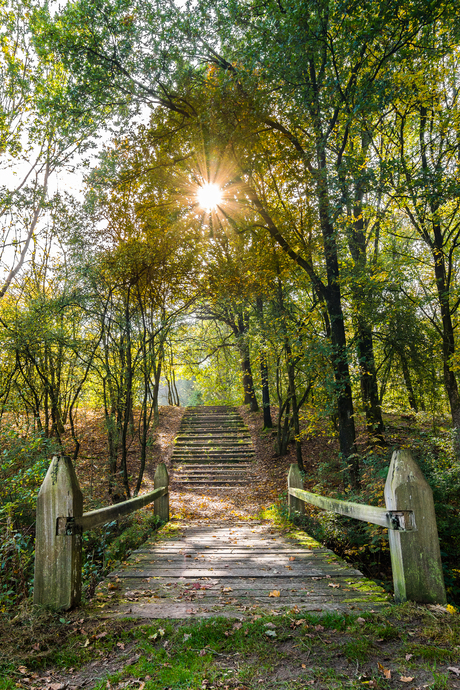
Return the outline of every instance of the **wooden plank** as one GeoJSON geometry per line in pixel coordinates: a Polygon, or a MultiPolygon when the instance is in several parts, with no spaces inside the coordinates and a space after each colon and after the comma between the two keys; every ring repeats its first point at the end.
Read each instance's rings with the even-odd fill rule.
{"type": "MultiPolygon", "coordinates": [[[[184,577],[188,578],[217,577],[226,578],[230,577],[255,578],[268,578],[273,577],[274,571],[265,571],[256,568],[254,569],[245,568],[237,569],[203,569],[193,568],[182,569],[158,568],[142,569],[131,568],[133,569],[120,570],[111,575],[111,577],[122,577],[126,576],[133,577],[184,577]]],[[[331,573],[327,573],[322,569],[313,569],[299,571],[292,571],[286,570],[285,574],[280,571],[275,571],[278,578],[298,578],[325,577],[331,573]]],[[[342,569],[334,572],[334,577],[340,577],[363,576],[359,571],[351,569],[342,569]]]]}
{"type": "MultiPolygon", "coordinates": [[[[245,555],[249,556],[253,554],[257,556],[259,554],[263,555],[264,554],[270,555],[270,557],[277,556],[295,556],[314,555],[316,559],[320,555],[316,552],[305,549],[302,551],[282,550],[284,551],[272,549],[269,552],[268,549],[255,549],[251,548],[245,549],[242,548],[238,549],[219,549],[214,552],[223,555],[234,555],[232,556],[245,555]]],[[[193,556],[204,553],[203,549],[186,549],[180,548],[172,550],[158,549],[139,549],[131,552],[133,556],[139,553],[151,554],[163,557],[170,555],[177,555],[189,554],[193,556]]]]}
{"type": "Polygon", "coordinates": [[[143,552],[137,552],[132,555],[131,560],[136,563],[143,561],[151,563],[164,563],[166,559],[175,563],[193,562],[193,560],[199,560],[204,563],[225,563],[232,564],[242,561],[250,563],[254,563],[280,565],[294,565],[298,564],[304,566],[305,563],[313,563],[319,561],[312,553],[308,554],[297,554],[293,557],[290,553],[276,554],[265,554],[261,552],[252,554],[240,553],[231,554],[229,553],[222,554],[212,553],[206,554],[198,552],[195,554],[188,554],[172,553],[167,555],[159,553],[151,554],[143,552]]]}
{"type": "MultiPolygon", "coordinates": [[[[150,604],[143,606],[136,604],[127,604],[112,613],[108,611],[101,614],[101,616],[122,618],[127,616],[135,618],[158,619],[208,618],[218,616],[241,619],[245,618],[243,612],[236,609],[221,609],[209,610],[208,608],[187,602],[182,604],[150,604]]],[[[300,611],[335,612],[348,612],[350,608],[361,611],[378,608],[379,604],[375,602],[364,603],[354,606],[337,602],[331,603],[308,602],[299,606],[300,611]]],[[[270,603],[269,610],[279,611],[286,608],[286,604],[275,603],[270,603]]],[[[261,610],[262,606],[254,606],[254,611],[261,610]]]]}

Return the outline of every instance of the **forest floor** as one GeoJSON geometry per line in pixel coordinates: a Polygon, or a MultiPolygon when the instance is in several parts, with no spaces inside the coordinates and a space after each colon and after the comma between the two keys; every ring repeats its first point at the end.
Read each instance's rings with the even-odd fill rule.
{"type": "MultiPolygon", "coordinates": [[[[93,598],[76,611],[63,613],[44,611],[25,603],[13,619],[0,621],[0,690],[17,688],[39,690],[119,690],[123,688],[143,690],[252,690],[258,688],[304,690],[309,687],[321,690],[350,688],[460,690],[460,615],[443,607],[408,604],[352,614],[336,613],[301,613],[293,608],[285,613],[252,611],[240,620],[216,618],[189,620],[117,620],[104,617],[93,598]]],[[[293,446],[286,457],[274,458],[272,433],[263,433],[260,415],[250,415],[243,407],[240,411],[249,426],[256,449],[255,483],[235,492],[204,490],[175,491],[171,485],[171,523],[162,530],[193,521],[274,520],[269,507],[282,502],[289,465],[296,460],[293,446]]],[[[89,413],[81,421],[79,429],[83,445],[76,466],[87,509],[109,503],[107,489],[100,477],[105,477],[106,451],[102,418],[89,413]]],[[[170,462],[173,441],[179,427],[184,408],[162,408],[158,427],[150,445],[144,485],[146,490],[153,488],[153,474],[158,461],[170,462]]],[[[319,460],[323,467],[330,462],[332,483],[339,481],[340,469],[334,465],[338,450],[325,431],[303,441],[308,488],[316,483],[319,460]]],[[[410,419],[395,418],[389,426],[390,444],[404,442],[410,419]]],[[[129,452],[131,476],[135,479],[139,467],[137,442],[134,438],[129,452]]]]}

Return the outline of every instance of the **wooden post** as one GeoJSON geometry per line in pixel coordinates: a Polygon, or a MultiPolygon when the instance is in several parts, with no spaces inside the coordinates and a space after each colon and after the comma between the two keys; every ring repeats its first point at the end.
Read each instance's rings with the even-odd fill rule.
{"type": "MultiPolygon", "coordinates": [[[[290,465],[288,476],[288,490],[290,488],[303,489],[303,480],[297,463],[290,465]]],[[[305,514],[305,503],[300,499],[288,494],[288,504],[290,517],[294,517],[296,513],[305,514]]]]}
{"type": "Polygon", "coordinates": [[[407,600],[423,603],[446,603],[446,598],[433,498],[431,489],[409,451],[404,450],[393,453],[385,488],[385,502],[388,510],[414,510],[416,531],[403,533],[389,529],[389,539],[394,586],[395,602],[402,602],[407,600]]]}
{"type": "MultiPolygon", "coordinates": [[[[159,516],[165,522],[169,521],[169,492],[162,497],[154,501],[154,509],[155,515],[159,516]]],[[[160,463],[156,469],[154,477],[154,488],[169,487],[169,477],[165,463],[160,463]]]]}
{"type": "Polygon", "coordinates": [[[81,534],[57,536],[57,518],[62,516],[71,517],[81,517],[83,508],[83,498],[73,466],[68,456],[55,456],[52,460],[37,499],[34,586],[34,603],[64,609],[69,609],[79,604],[81,596],[81,534]]]}

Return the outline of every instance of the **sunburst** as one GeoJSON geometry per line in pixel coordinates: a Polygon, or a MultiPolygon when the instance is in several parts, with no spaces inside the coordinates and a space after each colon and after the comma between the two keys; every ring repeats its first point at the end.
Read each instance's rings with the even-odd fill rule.
{"type": "Polygon", "coordinates": [[[211,212],[218,208],[222,201],[222,191],[218,184],[212,183],[205,183],[198,188],[196,195],[199,206],[208,212],[211,212]]]}

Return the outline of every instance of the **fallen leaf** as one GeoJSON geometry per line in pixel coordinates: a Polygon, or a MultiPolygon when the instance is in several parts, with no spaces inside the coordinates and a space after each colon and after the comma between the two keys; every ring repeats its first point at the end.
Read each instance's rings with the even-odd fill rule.
{"type": "Polygon", "coordinates": [[[222,590],[222,592],[228,592],[233,591],[231,587],[223,587],[222,590]]]}
{"type": "Polygon", "coordinates": [[[125,649],[125,643],[119,642],[117,642],[117,647],[118,647],[123,650],[125,649]]]}
{"type": "Polygon", "coordinates": [[[280,597],[280,591],[276,590],[274,590],[269,593],[269,597],[280,597]]]}
{"type": "Polygon", "coordinates": [[[21,674],[27,674],[28,672],[27,668],[24,666],[20,666],[19,665],[18,670],[21,674]]]}
{"type": "Polygon", "coordinates": [[[339,584],[329,583],[328,586],[334,588],[339,588],[340,586],[339,584]]]}
{"type": "Polygon", "coordinates": [[[304,624],[306,621],[306,619],[299,619],[295,622],[296,626],[298,626],[304,624]]]}
{"type": "Polygon", "coordinates": [[[456,667],[447,667],[447,670],[452,672],[453,673],[458,676],[460,676],[460,668],[456,667]]]}
{"type": "Polygon", "coordinates": [[[406,654],[405,657],[406,661],[409,661],[413,656],[413,654],[406,654]]]}
{"type": "Polygon", "coordinates": [[[290,558],[289,556],[289,561],[294,561],[295,559],[295,557],[291,556],[290,558]]]}
{"type": "Polygon", "coordinates": [[[238,630],[242,628],[242,624],[241,622],[237,622],[235,623],[234,623],[232,627],[234,628],[232,629],[238,630]]]}
{"type": "Polygon", "coordinates": [[[364,618],[360,617],[359,618],[358,616],[357,621],[360,625],[366,624],[364,623],[366,622],[364,618]]]}
{"type": "Polygon", "coordinates": [[[191,638],[192,635],[190,634],[184,634],[183,640],[186,641],[191,638]]]}
{"type": "Polygon", "coordinates": [[[405,683],[412,682],[414,679],[414,677],[410,677],[402,676],[400,677],[400,681],[405,683]]]}
{"type": "Polygon", "coordinates": [[[90,645],[90,641],[89,638],[88,638],[83,645],[84,648],[88,647],[90,645]]]}
{"type": "Polygon", "coordinates": [[[267,628],[273,629],[277,626],[271,622],[269,622],[265,624],[266,629],[267,628]]]}
{"type": "Polygon", "coordinates": [[[379,669],[383,674],[386,679],[391,679],[391,670],[386,668],[379,662],[378,663],[378,667],[379,669]]]}
{"type": "Polygon", "coordinates": [[[267,636],[276,637],[277,635],[277,633],[273,630],[266,630],[265,633],[267,636]]]}

